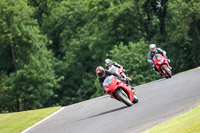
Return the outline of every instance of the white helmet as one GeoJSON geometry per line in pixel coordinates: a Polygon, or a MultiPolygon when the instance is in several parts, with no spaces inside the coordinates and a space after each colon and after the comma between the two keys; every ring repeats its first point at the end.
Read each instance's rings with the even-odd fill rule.
{"type": "Polygon", "coordinates": [[[150,47],[150,51],[155,52],[156,52],[156,45],[154,44],[150,44],[149,49],[150,47]]]}
{"type": "Polygon", "coordinates": [[[110,66],[112,63],[113,62],[109,59],[106,59],[105,62],[106,66],[110,66]]]}

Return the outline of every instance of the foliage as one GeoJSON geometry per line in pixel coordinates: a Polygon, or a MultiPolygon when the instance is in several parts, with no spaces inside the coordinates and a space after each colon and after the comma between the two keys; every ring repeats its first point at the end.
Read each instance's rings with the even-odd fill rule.
{"type": "Polygon", "coordinates": [[[171,60],[171,65],[173,68],[173,74],[199,66],[200,62],[200,47],[199,43],[200,39],[200,3],[194,0],[136,0],[134,1],[128,0],[46,0],[42,1],[38,0],[2,0],[0,4],[0,60],[0,112],[11,112],[39,108],[58,105],[68,105],[104,94],[100,87],[95,74],[95,68],[100,65],[103,66],[105,58],[109,58],[125,67],[133,81],[132,84],[137,85],[152,81],[159,78],[152,69],[151,65],[147,63],[147,59],[148,47],[150,43],[154,43],[159,47],[167,51],[167,55],[171,60]]]}
{"type": "Polygon", "coordinates": [[[188,1],[182,0],[171,0],[168,4],[168,14],[166,20],[166,29],[168,42],[166,42],[165,46],[170,53],[169,53],[172,58],[174,62],[173,65],[177,68],[176,72],[181,71],[199,66],[200,62],[199,62],[200,54],[199,56],[200,50],[199,42],[200,40],[200,23],[199,25],[200,17],[200,3],[196,1],[192,0],[188,1]]]}
{"type": "Polygon", "coordinates": [[[10,1],[3,0],[0,5],[1,9],[0,14],[1,14],[0,21],[2,22],[0,25],[1,32],[0,39],[0,44],[2,48],[0,53],[1,59],[5,59],[7,60],[1,60],[1,64],[5,64],[7,66],[1,65],[1,72],[3,78],[2,81],[2,86],[1,90],[3,94],[0,102],[1,106],[0,111],[6,110],[11,111],[17,111],[31,109],[39,108],[43,107],[48,106],[47,100],[54,95],[53,88],[56,87],[56,81],[53,68],[53,63],[51,60],[53,57],[51,52],[47,50],[45,46],[48,42],[46,37],[40,33],[39,28],[37,25],[37,21],[31,18],[33,12],[32,8],[28,6],[24,1],[18,0],[14,1],[8,0],[10,1]]]}

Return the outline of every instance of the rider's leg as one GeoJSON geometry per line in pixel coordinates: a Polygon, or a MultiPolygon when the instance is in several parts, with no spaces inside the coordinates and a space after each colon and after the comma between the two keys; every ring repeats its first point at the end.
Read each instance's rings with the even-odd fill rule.
{"type": "Polygon", "coordinates": [[[154,64],[153,66],[153,70],[155,70],[158,75],[162,76],[162,75],[158,70],[154,64]]]}

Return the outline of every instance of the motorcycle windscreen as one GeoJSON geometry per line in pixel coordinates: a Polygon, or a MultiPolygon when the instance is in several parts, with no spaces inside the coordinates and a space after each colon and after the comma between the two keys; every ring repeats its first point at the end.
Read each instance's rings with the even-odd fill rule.
{"type": "Polygon", "coordinates": [[[164,63],[165,60],[161,54],[155,54],[153,58],[154,58],[154,61],[155,63],[160,65],[164,63]]]}
{"type": "Polygon", "coordinates": [[[109,76],[104,80],[103,85],[106,86],[107,86],[111,84],[113,76],[109,76]]]}
{"type": "Polygon", "coordinates": [[[153,59],[160,60],[161,59],[161,55],[159,54],[155,54],[153,58],[153,59]]]}

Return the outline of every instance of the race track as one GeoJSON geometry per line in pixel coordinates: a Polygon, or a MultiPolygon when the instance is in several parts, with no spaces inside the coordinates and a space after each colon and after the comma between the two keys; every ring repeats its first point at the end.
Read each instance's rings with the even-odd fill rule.
{"type": "Polygon", "coordinates": [[[170,79],[163,79],[159,80],[135,87],[136,93],[139,99],[139,102],[130,107],[128,107],[124,104],[111,98],[107,95],[64,107],[64,109],[55,115],[37,125],[26,132],[27,133],[140,133],[154,126],[172,118],[185,112],[191,109],[200,103],[200,67],[198,69],[179,74],[174,76],[170,79]]]}

